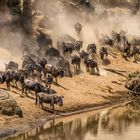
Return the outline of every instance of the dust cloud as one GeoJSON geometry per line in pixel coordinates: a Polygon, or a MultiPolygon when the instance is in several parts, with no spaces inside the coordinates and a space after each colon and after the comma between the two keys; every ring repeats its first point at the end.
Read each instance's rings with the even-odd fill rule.
{"type": "Polygon", "coordinates": [[[128,35],[135,36],[139,36],[140,34],[140,21],[138,17],[138,15],[134,16],[132,15],[130,10],[126,7],[122,8],[117,8],[119,7],[113,8],[105,8],[104,6],[100,5],[96,5],[96,11],[92,16],[88,13],[79,12],[75,12],[77,7],[76,6],[71,8],[69,7],[63,2],[55,0],[54,1],[50,0],[39,0],[36,5],[36,9],[41,10],[43,14],[49,18],[53,26],[51,29],[52,30],[52,34],[51,35],[55,44],[59,37],[65,34],[68,34],[74,38],[78,40],[80,40],[84,41],[84,45],[85,47],[90,43],[94,43],[99,44],[99,42],[98,41],[102,34],[106,34],[111,35],[112,30],[113,31],[119,32],[122,30],[126,31],[128,35]],[[83,25],[83,29],[81,33],[81,35],[77,35],[74,29],[74,25],[78,22],[79,22],[83,25]]]}
{"type": "MultiPolygon", "coordinates": [[[[112,35],[111,34],[112,31],[120,32],[122,30],[126,31],[128,35],[133,36],[140,36],[140,20],[137,15],[133,16],[128,8],[124,7],[118,8],[120,7],[108,8],[107,8],[102,5],[95,5],[96,9],[94,14],[90,14],[87,12],[82,12],[76,9],[80,8],[73,4],[70,8],[70,6],[69,1],[59,0],[33,0],[33,12],[37,12],[40,14],[35,17],[38,21],[34,23],[37,28],[42,28],[40,27],[39,26],[43,18],[44,20],[45,28],[40,29],[45,32],[49,32],[50,33],[53,40],[53,46],[56,47],[56,43],[64,34],[68,34],[77,40],[81,40],[85,43],[83,45],[85,50],[88,44],[92,43],[96,43],[98,48],[100,47],[99,40],[100,37],[104,34],[112,35]],[[79,35],[76,33],[74,27],[77,22],[80,22],[83,26],[83,28],[81,34],[79,35]]],[[[23,33],[20,29],[14,29],[16,28],[9,23],[13,21],[13,17],[7,12],[3,19],[3,14],[0,15],[0,16],[2,20],[0,20],[0,25],[2,25],[0,28],[0,47],[9,50],[13,55],[17,55],[21,56],[25,39],[26,38],[23,33]]]]}

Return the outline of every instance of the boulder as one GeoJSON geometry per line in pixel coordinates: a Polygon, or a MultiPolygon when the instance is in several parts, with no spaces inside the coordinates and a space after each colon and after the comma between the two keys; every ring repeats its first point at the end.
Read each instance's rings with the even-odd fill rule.
{"type": "Polygon", "coordinates": [[[140,94],[140,73],[138,72],[134,72],[136,73],[132,73],[128,75],[128,79],[126,83],[126,88],[135,93],[136,93],[140,94]]]}
{"type": "Polygon", "coordinates": [[[23,114],[21,109],[18,105],[16,101],[9,95],[9,92],[2,90],[0,90],[0,114],[6,115],[10,116],[17,115],[20,117],[23,117],[23,114]]]}

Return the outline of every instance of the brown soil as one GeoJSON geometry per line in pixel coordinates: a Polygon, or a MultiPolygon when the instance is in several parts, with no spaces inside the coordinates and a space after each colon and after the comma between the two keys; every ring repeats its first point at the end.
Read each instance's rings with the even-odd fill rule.
{"type": "MultiPolygon", "coordinates": [[[[102,107],[120,103],[124,101],[127,101],[131,99],[130,95],[126,93],[125,84],[126,76],[129,72],[133,72],[139,70],[140,72],[140,69],[139,64],[136,64],[131,61],[127,61],[123,59],[119,52],[115,54],[111,53],[110,52],[109,59],[111,62],[111,64],[107,66],[101,66],[100,64],[101,70],[101,76],[91,75],[87,74],[89,73],[84,73],[84,72],[79,75],[72,78],[67,78],[58,79],[58,84],[59,82],[60,86],[53,85],[54,90],[56,90],[58,94],[59,95],[63,95],[64,97],[64,107],[61,108],[57,107],[56,109],[60,111],[61,113],[63,112],[67,113],[80,110],[82,109],[86,109],[92,107],[97,107],[102,106],[102,107]]],[[[16,116],[11,117],[0,115],[0,129],[14,128],[18,128],[22,125],[22,128],[26,129],[26,124],[32,126],[33,126],[38,123],[40,118],[44,118],[46,119],[53,114],[43,110],[35,105],[35,100],[27,97],[24,97],[24,98],[19,95],[22,93],[14,89],[13,88],[11,93],[10,91],[10,95],[16,100],[18,104],[21,108],[23,112],[23,118],[20,118],[16,116]]],[[[1,88],[6,88],[6,86],[4,85],[0,85],[1,88]]]]}

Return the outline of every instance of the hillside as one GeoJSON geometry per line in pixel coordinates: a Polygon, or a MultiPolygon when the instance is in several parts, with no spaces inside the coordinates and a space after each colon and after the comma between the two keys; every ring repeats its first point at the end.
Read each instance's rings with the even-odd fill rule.
{"type": "MultiPolygon", "coordinates": [[[[87,44],[96,43],[97,47],[97,55],[99,55],[99,49],[103,46],[100,41],[100,38],[107,34],[110,38],[113,31],[117,33],[124,30],[129,41],[135,38],[139,39],[140,33],[140,26],[139,13],[138,11],[133,15],[128,1],[123,1],[121,4],[116,0],[115,8],[109,0],[104,1],[99,0],[91,1],[96,4],[89,7],[92,9],[87,9],[85,7],[81,7],[77,1],[71,0],[72,1],[64,0],[46,0],[29,0],[23,0],[22,3],[18,4],[19,12],[16,11],[15,7],[9,7],[7,12],[7,6],[0,16],[4,20],[0,21],[0,28],[0,71],[5,71],[5,65],[10,61],[14,61],[18,63],[21,69],[23,53],[26,46],[29,50],[29,55],[38,55],[40,58],[49,56],[43,56],[44,53],[50,46],[42,41],[38,42],[38,38],[42,32],[47,39],[52,41],[52,47],[57,48],[57,42],[61,40],[66,36],[74,40],[79,40],[83,41],[83,48],[80,50],[87,50],[87,44]],[[79,35],[74,28],[79,21],[82,25],[82,30],[79,35]],[[38,51],[43,46],[46,50],[39,54],[38,51]],[[109,2],[111,6],[107,6],[109,2]],[[118,5],[123,5],[122,7],[118,5]]],[[[133,98],[127,91],[125,87],[126,77],[130,72],[140,71],[140,63],[134,63],[132,58],[127,61],[122,57],[122,53],[115,47],[108,47],[109,54],[108,58],[109,64],[107,65],[103,64],[99,58],[97,60],[100,72],[100,76],[96,75],[91,75],[86,72],[84,65],[82,61],[81,71],[79,75],[74,75],[71,77],[58,78],[58,85],[53,84],[52,87],[57,93],[57,95],[64,96],[64,107],[56,107],[56,114],[63,115],[68,115],[76,111],[87,111],[89,108],[96,109],[105,107],[131,100],[133,98]]],[[[21,90],[19,91],[14,88],[9,92],[11,97],[12,96],[23,111],[23,118],[19,118],[18,116],[5,116],[0,114],[0,130],[6,130],[7,128],[19,131],[23,129],[25,130],[29,127],[33,127],[37,125],[41,125],[42,120],[53,118],[52,111],[50,113],[50,108],[46,105],[46,110],[42,110],[40,107],[35,105],[35,98],[34,93],[29,95],[29,97],[21,96],[21,90]]],[[[0,84],[0,88],[6,90],[6,84],[0,84]]],[[[71,57],[64,55],[62,56],[70,61],[71,57]]],[[[73,71],[73,67],[71,64],[71,68],[73,71]]],[[[49,63],[53,64],[50,60],[49,63]]]]}

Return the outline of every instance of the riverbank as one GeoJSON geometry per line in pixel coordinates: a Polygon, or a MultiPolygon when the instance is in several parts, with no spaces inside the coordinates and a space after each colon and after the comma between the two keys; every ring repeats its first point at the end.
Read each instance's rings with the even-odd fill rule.
{"type": "Polygon", "coordinates": [[[83,113],[87,113],[86,112],[89,114],[91,112],[96,111],[100,112],[99,111],[104,109],[107,108],[115,108],[121,106],[122,106],[129,103],[130,102],[135,98],[132,97],[133,98],[128,97],[130,98],[127,98],[127,101],[125,100],[120,101],[117,103],[118,102],[106,103],[103,105],[101,105],[85,109],[79,110],[80,111],[76,111],[69,113],[64,113],[52,115],[50,115],[47,117],[44,116],[38,119],[34,122],[31,122],[25,125],[21,125],[19,126],[0,129],[0,134],[1,140],[4,140],[9,138],[10,140],[10,137],[18,136],[19,135],[26,132],[28,133],[28,131],[31,132],[33,128],[34,131],[35,129],[36,128],[41,127],[49,121],[55,119],[61,118],[65,119],[64,117],[79,115],[83,113]]]}
{"type": "MultiPolygon", "coordinates": [[[[111,106],[122,103],[127,101],[132,100],[133,97],[127,93],[125,86],[126,77],[128,73],[136,71],[140,71],[139,64],[134,63],[131,61],[127,61],[122,58],[119,52],[114,57],[114,53],[110,53],[109,58],[111,64],[107,66],[102,66],[100,63],[100,70],[101,76],[91,75],[84,72],[85,71],[83,68],[80,75],[70,78],[66,77],[58,80],[59,86],[53,85],[52,89],[56,90],[58,95],[64,95],[64,105],[62,108],[56,107],[56,116],[52,115],[48,110],[43,110],[35,105],[34,96],[30,95],[31,98],[27,97],[21,98],[21,92],[14,89],[9,94],[15,99],[17,103],[23,111],[23,118],[19,118],[18,116],[12,116],[12,117],[0,115],[0,137],[10,135],[30,129],[42,125],[46,121],[56,117],[66,116],[99,109],[111,106]]],[[[0,88],[6,88],[6,85],[0,85],[0,88]]]]}

